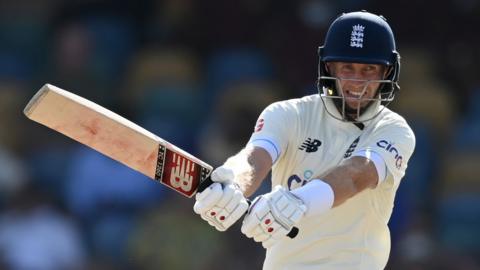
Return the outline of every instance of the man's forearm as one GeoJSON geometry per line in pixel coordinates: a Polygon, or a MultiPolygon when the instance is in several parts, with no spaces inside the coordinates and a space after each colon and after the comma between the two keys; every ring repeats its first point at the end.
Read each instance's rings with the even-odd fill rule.
{"type": "Polygon", "coordinates": [[[324,175],[312,180],[305,185],[296,189],[292,190],[292,193],[302,200],[306,204],[307,208],[306,216],[316,216],[325,212],[332,208],[341,204],[362,191],[367,188],[375,188],[377,181],[377,175],[375,167],[371,161],[363,157],[354,157],[332,169],[324,175]]]}
{"type": "Polygon", "coordinates": [[[339,205],[367,188],[374,188],[378,182],[378,178],[375,166],[370,160],[362,157],[353,157],[335,168],[322,177],[320,179],[329,184],[334,192],[335,198],[333,205],[333,207],[339,205]]]}
{"type": "Polygon", "coordinates": [[[224,165],[234,170],[235,176],[235,180],[246,197],[251,196],[259,187],[267,175],[271,168],[272,164],[271,158],[267,151],[258,147],[247,147],[239,152],[239,153],[229,158],[224,165]]]}

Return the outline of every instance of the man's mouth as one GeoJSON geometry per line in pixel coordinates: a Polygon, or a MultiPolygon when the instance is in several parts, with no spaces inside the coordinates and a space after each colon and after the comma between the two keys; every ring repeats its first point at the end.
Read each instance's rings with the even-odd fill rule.
{"type": "Polygon", "coordinates": [[[358,100],[364,95],[363,91],[356,92],[356,91],[347,90],[346,93],[346,98],[350,98],[358,100]]]}

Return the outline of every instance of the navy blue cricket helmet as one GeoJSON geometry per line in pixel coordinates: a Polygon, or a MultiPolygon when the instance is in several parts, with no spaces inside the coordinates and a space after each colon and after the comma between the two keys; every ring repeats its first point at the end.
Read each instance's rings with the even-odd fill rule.
{"type": "MultiPolygon", "coordinates": [[[[400,56],[396,49],[395,39],[391,28],[384,17],[364,11],[359,11],[342,14],[334,20],[327,32],[324,45],[319,47],[318,52],[319,56],[318,77],[317,86],[322,99],[331,97],[341,116],[340,120],[352,122],[361,122],[359,117],[377,101],[378,105],[382,104],[386,106],[394,99],[395,94],[400,88],[398,84],[400,69],[400,56]],[[381,83],[377,92],[377,96],[367,107],[356,109],[357,113],[357,117],[351,117],[351,107],[349,117],[343,98],[336,88],[335,78],[333,78],[326,68],[326,62],[346,62],[385,65],[388,69],[387,75],[381,83]]],[[[371,119],[380,113],[378,112],[363,121],[371,119]]]]}

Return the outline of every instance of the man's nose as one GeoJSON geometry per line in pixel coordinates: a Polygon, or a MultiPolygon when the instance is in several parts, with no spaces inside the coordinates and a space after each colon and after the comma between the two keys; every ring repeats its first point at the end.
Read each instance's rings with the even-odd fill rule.
{"type": "Polygon", "coordinates": [[[354,70],[351,75],[351,79],[354,80],[355,80],[359,83],[364,83],[365,80],[364,75],[363,75],[361,70],[354,70]]]}
{"type": "Polygon", "coordinates": [[[364,88],[367,82],[364,79],[355,77],[356,78],[350,78],[345,81],[346,86],[350,87],[348,88],[353,88],[353,90],[360,90],[364,88]]]}

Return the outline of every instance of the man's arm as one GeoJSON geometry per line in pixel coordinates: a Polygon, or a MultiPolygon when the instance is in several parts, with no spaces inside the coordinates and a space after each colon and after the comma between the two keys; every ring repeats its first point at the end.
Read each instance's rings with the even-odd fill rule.
{"type": "Polygon", "coordinates": [[[379,177],[374,162],[362,156],[355,156],[346,160],[339,165],[328,172],[324,176],[319,178],[330,185],[334,193],[334,200],[333,207],[338,206],[362,191],[368,188],[375,188],[377,185],[379,177]]]}
{"type": "Polygon", "coordinates": [[[344,161],[339,165],[330,170],[320,177],[313,179],[305,185],[291,191],[295,195],[303,201],[307,206],[306,217],[313,217],[323,213],[334,207],[338,206],[359,193],[368,188],[375,188],[379,182],[385,179],[386,172],[385,163],[381,157],[373,153],[368,153],[369,159],[365,156],[354,156],[344,161]]]}
{"type": "Polygon", "coordinates": [[[228,159],[223,166],[230,168],[234,171],[235,178],[234,181],[238,185],[245,196],[248,197],[254,194],[268,174],[272,166],[272,160],[268,152],[260,147],[248,146],[236,154],[228,159]]]}
{"type": "Polygon", "coordinates": [[[305,185],[290,192],[283,187],[277,186],[269,193],[258,197],[252,206],[244,220],[242,227],[242,231],[247,237],[252,238],[257,242],[261,242],[265,248],[269,248],[286,235],[299,220],[304,216],[314,217],[344,202],[367,188],[374,188],[379,181],[379,174],[376,168],[375,162],[363,156],[355,156],[345,161],[325,174],[321,179],[314,179],[305,185]]]}

